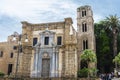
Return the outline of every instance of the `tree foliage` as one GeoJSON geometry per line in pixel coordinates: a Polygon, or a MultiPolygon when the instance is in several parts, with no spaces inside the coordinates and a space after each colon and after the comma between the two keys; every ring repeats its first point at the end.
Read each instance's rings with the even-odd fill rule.
{"type": "Polygon", "coordinates": [[[81,55],[81,60],[87,61],[88,63],[91,62],[97,62],[96,54],[91,50],[89,49],[87,49],[84,51],[83,52],[81,55]]]}
{"type": "Polygon", "coordinates": [[[120,40],[120,32],[119,34],[120,30],[120,22],[119,18],[115,15],[110,15],[109,17],[105,17],[107,18],[99,22],[94,24],[95,29],[96,43],[96,47],[97,59],[98,63],[97,61],[98,64],[97,65],[100,72],[103,73],[109,72],[113,71],[114,65],[112,62],[113,59],[116,54],[116,53],[120,51],[120,42],[119,44],[120,40]]]}
{"type": "Polygon", "coordinates": [[[0,72],[0,77],[3,77],[5,74],[2,72],[0,72]]]}
{"type": "MultiPolygon", "coordinates": [[[[89,80],[90,76],[91,75],[95,76],[93,74],[95,73],[93,68],[89,67],[89,64],[93,63],[97,63],[97,60],[96,55],[92,50],[88,49],[84,50],[80,57],[81,58],[81,62],[82,60],[87,62],[88,68],[84,68],[79,72],[82,72],[89,74],[87,75],[89,80]],[[85,71],[86,72],[84,72],[84,71],[85,71]]],[[[96,68],[95,67],[95,69],[96,69],[96,68]]]]}
{"type": "Polygon", "coordinates": [[[116,62],[119,66],[120,64],[120,51],[119,54],[116,56],[115,57],[113,60],[113,62],[116,62]]]}
{"type": "Polygon", "coordinates": [[[119,17],[116,16],[118,15],[111,15],[108,17],[106,17],[105,21],[104,19],[104,24],[106,28],[106,29],[110,30],[111,34],[112,32],[113,40],[113,55],[116,56],[117,54],[117,41],[118,35],[120,28],[120,24],[119,17]]]}
{"type": "Polygon", "coordinates": [[[97,62],[97,66],[100,72],[103,73],[111,71],[111,68],[114,66],[111,66],[112,61],[113,57],[112,52],[113,52],[112,47],[112,37],[110,31],[106,29],[107,28],[103,25],[104,21],[100,21],[99,23],[95,23],[94,25],[95,29],[96,41],[96,48],[97,62]]]}

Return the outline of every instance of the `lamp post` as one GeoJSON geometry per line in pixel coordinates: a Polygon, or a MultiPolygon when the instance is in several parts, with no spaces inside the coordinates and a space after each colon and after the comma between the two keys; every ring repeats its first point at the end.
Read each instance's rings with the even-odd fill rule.
{"type": "Polygon", "coordinates": [[[23,36],[27,37],[25,38],[25,42],[28,42],[27,34],[22,35],[22,34],[18,35],[17,37],[14,35],[13,40],[14,41],[18,41],[18,51],[16,59],[16,63],[15,74],[14,80],[17,80],[17,76],[19,63],[19,56],[21,49],[21,40],[22,36],[23,36]],[[16,38],[17,38],[19,39],[17,40],[16,38]]]}

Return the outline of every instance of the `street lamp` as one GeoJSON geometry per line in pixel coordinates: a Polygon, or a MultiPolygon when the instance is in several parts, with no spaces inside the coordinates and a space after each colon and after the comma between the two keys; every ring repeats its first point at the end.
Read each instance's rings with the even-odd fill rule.
{"type": "Polygon", "coordinates": [[[27,37],[25,38],[25,42],[28,42],[27,34],[22,34],[24,35],[21,34],[17,36],[15,35],[14,34],[13,41],[18,41],[18,47],[18,51],[16,59],[16,65],[15,72],[15,76],[14,80],[17,80],[18,67],[19,63],[19,54],[21,50],[21,40],[23,36],[27,37]],[[18,40],[17,39],[18,37],[18,40]]]}

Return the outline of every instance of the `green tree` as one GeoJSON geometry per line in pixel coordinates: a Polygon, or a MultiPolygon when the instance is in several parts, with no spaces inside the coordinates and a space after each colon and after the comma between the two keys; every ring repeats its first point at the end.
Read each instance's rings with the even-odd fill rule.
{"type": "Polygon", "coordinates": [[[116,55],[118,54],[116,53],[120,51],[120,32],[119,34],[120,30],[119,32],[120,28],[120,23],[119,19],[116,15],[112,16],[114,15],[110,15],[109,17],[105,17],[107,18],[99,22],[94,24],[95,29],[96,41],[96,46],[97,64],[98,62],[97,66],[99,70],[99,72],[103,73],[108,72],[106,73],[113,71],[114,65],[112,62],[113,59],[115,55],[116,55]]]}
{"type": "Polygon", "coordinates": [[[108,18],[107,16],[104,22],[104,24],[108,30],[109,29],[112,33],[113,39],[113,55],[116,56],[117,54],[117,39],[120,28],[120,24],[119,17],[118,17],[115,15],[110,15],[108,18]]]}
{"type": "Polygon", "coordinates": [[[112,71],[113,66],[112,65],[111,66],[113,57],[112,53],[113,51],[112,50],[112,46],[111,48],[112,44],[111,46],[112,42],[111,44],[112,39],[111,35],[109,31],[110,30],[106,30],[104,24],[103,26],[104,21],[100,21],[99,23],[95,23],[94,25],[95,29],[96,41],[96,48],[97,62],[97,68],[98,68],[100,73],[106,73],[107,71],[107,73],[112,71]]]}
{"type": "Polygon", "coordinates": [[[113,62],[117,63],[117,65],[120,65],[120,51],[116,57],[115,55],[115,59],[114,57],[113,62]]]}
{"type": "MultiPolygon", "coordinates": [[[[120,27],[120,23],[119,18],[115,15],[110,15],[108,18],[107,16],[104,22],[106,22],[104,24],[108,30],[109,29],[112,33],[113,39],[113,55],[116,56],[117,54],[117,40],[120,27]]],[[[117,68],[117,64],[115,62],[115,68],[117,68]]]]}
{"type": "Polygon", "coordinates": [[[0,77],[4,77],[5,74],[2,72],[0,72],[0,77]]]}
{"type": "Polygon", "coordinates": [[[88,66],[89,71],[88,72],[88,79],[89,79],[91,67],[89,65],[92,63],[97,63],[97,60],[96,55],[92,50],[88,49],[87,49],[85,50],[84,50],[80,57],[82,61],[83,60],[86,61],[88,66]]]}
{"type": "Polygon", "coordinates": [[[118,46],[117,44],[118,50],[119,53],[120,51],[120,32],[118,35],[118,44],[117,42],[118,46]]]}

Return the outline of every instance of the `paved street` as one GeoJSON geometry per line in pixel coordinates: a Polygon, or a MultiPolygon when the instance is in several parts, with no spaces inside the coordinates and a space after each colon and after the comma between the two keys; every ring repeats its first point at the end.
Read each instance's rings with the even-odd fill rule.
{"type": "Polygon", "coordinates": [[[111,80],[120,80],[120,78],[114,78],[111,80]]]}

